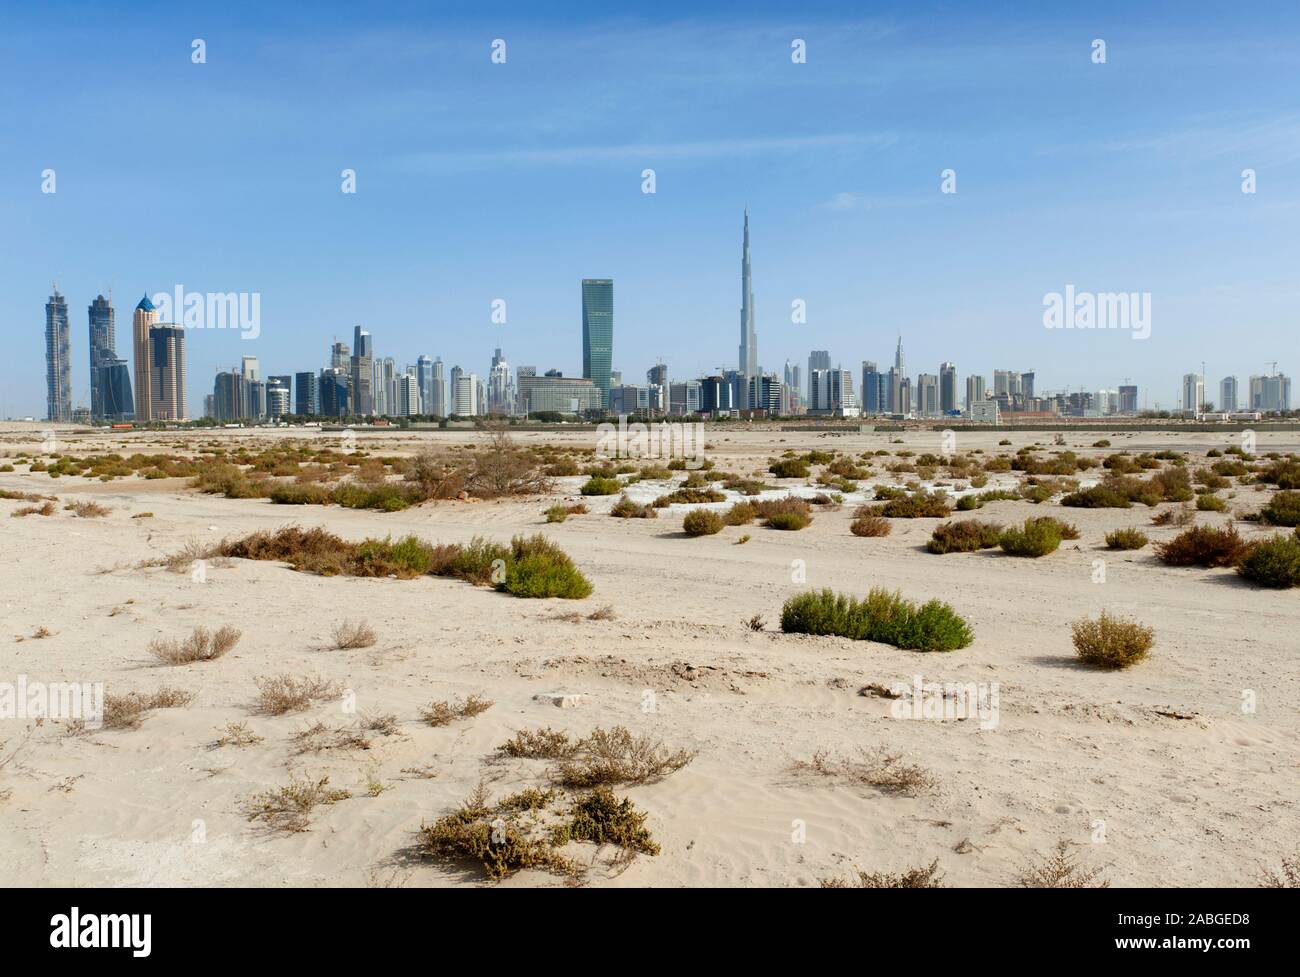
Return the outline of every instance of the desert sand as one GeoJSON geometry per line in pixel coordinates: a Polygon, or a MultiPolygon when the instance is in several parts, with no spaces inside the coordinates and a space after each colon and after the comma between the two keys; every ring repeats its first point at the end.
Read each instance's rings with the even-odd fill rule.
{"type": "MultiPolygon", "coordinates": [[[[62,722],[0,721],[0,853],[6,884],[48,886],[435,886],[488,884],[480,871],[428,862],[414,849],[417,828],[449,812],[482,780],[495,795],[546,783],[545,761],[495,758],[495,748],[519,730],[550,726],[581,737],[595,727],[623,726],[698,755],[662,782],[621,789],[647,816],[662,852],[615,865],[592,845],[573,847],[591,886],[812,886],[855,869],[896,872],[937,860],[949,886],[1006,886],[1061,839],[1114,886],[1245,886],[1297,845],[1300,792],[1300,592],[1257,589],[1226,569],[1166,568],[1150,551],[1106,552],[1103,533],[1134,525],[1161,541],[1179,530],[1150,525],[1150,511],[990,503],[978,516],[1008,523],[1048,513],[1076,522],[1083,536],[1043,559],[1015,559],[994,551],[936,556],[923,550],[936,519],[896,520],[888,538],[857,538],[848,531],[853,505],[823,511],[800,533],[748,526],[697,539],[681,534],[682,505],[649,519],[608,518],[614,496],[587,500],[592,512],[547,526],[542,510],[577,496],[582,478],[560,478],[551,494],[520,499],[432,502],[391,514],[198,494],[181,479],[96,481],[23,472],[0,474],[0,488],[57,495],[55,515],[9,518],[24,502],[0,500],[0,680],[103,682],[110,693],[173,686],[195,693],[189,707],[152,711],[139,728],[70,734],[62,722]],[[142,563],[180,550],[190,539],[207,543],[288,524],[323,526],[348,539],[414,534],[437,543],[542,532],[561,545],[596,587],[585,601],[519,599],[454,580],[321,578],[273,563],[236,560],[208,567],[205,582],[142,563]],[[919,601],[940,597],[971,622],[976,641],[958,652],[924,653],[831,637],[784,635],[778,625],[783,600],[813,586],[860,595],[881,584],[919,601]],[[918,674],[927,682],[999,683],[999,721],[893,719],[890,700],[858,693],[866,685],[911,685],[918,674]],[[1155,628],[1152,657],[1126,672],[1098,672],[1075,661],[1069,623],[1107,608],[1155,628]],[[905,797],[797,767],[822,750],[844,754],[883,747],[931,770],[936,789],[905,797]],[[244,816],[245,800],[294,776],[325,777],[354,796],[316,811],[305,832],[272,832],[244,816]],[[327,676],[354,694],[356,714],[336,700],[285,717],[254,714],[255,676],[282,673],[327,676]],[[295,753],[292,737],[317,721],[343,726],[359,713],[395,714],[399,729],[366,749],[295,753]],[[154,637],[181,637],[198,626],[240,628],[239,646],[217,661],[163,666],[146,650],[154,637]],[[474,693],[495,703],[477,717],[435,729],[418,718],[425,703],[474,693]],[[365,650],[334,650],[330,632],[344,618],[369,622],[379,641],[365,650]],[[214,747],[221,728],[242,721],[264,739],[251,746],[214,747]],[[89,497],[111,509],[105,518],[77,518],[62,505],[89,497]],[[549,692],[581,695],[568,709],[536,697],[549,692]],[[564,620],[610,605],[612,620],[564,620]]],[[[725,470],[751,472],[785,449],[939,451],[938,432],[825,434],[712,428],[710,456],[725,470]]],[[[275,441],[284,431],[81,433],[57,430],[61,451],[169,451],[190,439],[275,441]]],[[[1204,450],[1233,443],[1226,434],[1110,434],[1114,450],[1204,450]]],[[[401,454],[472,433],[361,433],[359,448],[401,454]]],[[[0,426],[0,451],[37,451],[43,425],[0,426]]],[[[592,444],[591,432],[518,434],[519,442],[592,444]]],[[[957,450],[996,453],[1001,434],[961,434],[957,450]]],[[[1298,450],[1297,436],[1260,433],[1258,452],[1298,450]]],[[[525,870],[500,885],[564,885],[555,875],[525,870]]],[[[1255,509],[1268,495],[1234,485],[1231,508],[1255,509]]],[[[1023,432],[1012,443],[1052,446],[1052,434],[1023,432]]],[[[1199,524],[1224,524],[1229,513],[1198,513],[1199,524]]],[[[1099,435],[1079,433],[1066,442],[1082,451],[1099,435]]],[[[1266,530],[1239,522],[1248,538],[1266,530]]]]}

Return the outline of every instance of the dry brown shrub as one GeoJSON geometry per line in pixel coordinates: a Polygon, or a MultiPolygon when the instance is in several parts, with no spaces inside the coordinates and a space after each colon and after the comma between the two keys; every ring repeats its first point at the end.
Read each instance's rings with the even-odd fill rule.
{"type": "Polygon", "coordinates": [[[225,625],[213,632],[209,632],[207,628],[199,626],[184,640],[155,638],[148,647],[149,652],[165,664],[175,665],[214,660],[223,656],[237,644],[241,636],[240,630],[225,625]]]}
{"type": "Polygon", "coordinates": [[[1056,843],[1053,852],[1023,866],[1014,884],[1026,888],[1109,888],[1109,882],[1102,878],[1103,868],[1087,870],[1082,867],[1065,838],[1056,843]]]}
{"type": "Polygon", "coordinates": [[[463,699],[436,701],[420,710],[421,717],[429,726],[440,727],[445,726],[456,720],[471,718],[489,709],[495,703],[476,695],[470,695],[463,699]]]}
{"type": "Polygon", "coordinates": [[[254,680],[258,688],[258,695],[255,706],[257,712],[268,715],[280,715],[309,708],[314,702],[339,696],[342,691],[338,683],[320,676],[295,677],[287,672],[271,676],[258,676],[254,680]]]}

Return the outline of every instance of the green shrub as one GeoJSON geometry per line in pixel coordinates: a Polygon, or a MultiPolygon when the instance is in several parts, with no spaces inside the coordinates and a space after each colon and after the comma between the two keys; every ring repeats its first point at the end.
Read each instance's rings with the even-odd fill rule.
{"type": "Polygon", "coordinates": [[[1204,493],[1196,495],[1196,509],[1200,511],[1223,511],[1226,507],[1226,502],[1222,499],[1210,493],[1204,493]]]}
{"type": "Polygon", "coordinates": [[[784,632],[842,636],[855,640],[871,640],[907,649],[927,651],[944,651],[967,647],[973,640],[973,633],[966,622],[947,604],[934,600],[918,605],[882,588],[873,588],[864,601],[827,590],[803,592],[788,599],[782,608],[781,627],[784,632]]]}
{"type": "Polygon", "coordinates": [[[591,584],[561,549],[538,533],[531,537],[516,536],[512,541],[510,557],[507,562],[504,580],[496,584],[498,589],[523,598],[550,598],[581,599],[591,595],[593,588],[591,584]]]}
{"type": "Polygon", "coordinates": [[[458,577],[478,585],[485,585],[498,582],[502,577],[507,559],[510,555],[509,547],[475,536],[469,544],[459,548],[445,568],[444,574],[458,577]],[[494,580],[495,569],[498,580],[494,580]]]}
{"type": "Polygon", "coordinates": [[[1286,526],[1295,526],[1300,525],[1300,491],[1278,491],[1260,513],[1260,520],[1268,524],[1286,526]]]}
{"type": "Polygon", "coordinates": [[[1154,642],[1153,630],[1135,622],[1114,617],[1103,611],[1097,620],[1082,619],[1073,623],[1072,630],[1073,642],[1078,658],[1085,663],[1106,669],[1121,669],[1129,667],[1146,657],[1154,642]]]}
{"type": "Polygon", "coordinates": [[[757,509],[753,504],[747,501],[741,501],[733,504],[723,515],[724,522],[728,525],[732,526],[747,525],[757,517],[757,509]]]}
{"type": "Polygon", "coordinates": [[[810,472],[809,463],[803,458],[789,458],[774,461],[770,463],[769,468],[770,473],[780,478],[807,478],[810,472]]]}
{"type": "Polygon", "coordinates": [[[945,554],[951,552],[969,552],[998,546],[1003,526],[997,524],[973,519],[943,523],[935,528],[926,546],[929,551],[936,554],[945,554]]]}
{"type": "Polygon", "coordinates": [[[282,483],[276,485],[271,489],[269,497],[271,502],[275,504],[300,505],[323,505],[332,502],[332,492],[324,486],[317,484],[282,483]]]}
{"type": "Polygon", "coordinates": [[[548,508],[545,513],[547,523],[561,523],[565,521],[568,515],[568,511],[567,507],[561,504],[556,504],[548,508]]]}
{"type": "Polygon", "coordinates": [[[1251,545],[1237,564],[1237,573],[1251,581],[1264,587],[1285,588],[1300,586],[1300,539],[1295,535],[1277,534],[1270,539],[1251,545]]]}
{"type": "Polygon", "coordinates": [[[1126,495],[1119,491],[1115,487],[1104,484],[1100,484],[1065,495],[1061,500],[1061,505],[1070,507],[1093,508],[1127,508],[1132,506],[1132,500],[1126,495]]]}
{"type": "Polygon", "coordinates": [[[672,504],[701,504],[725,501],[725,494],[712,488],[704,488],[682,487],[671,493],[656,498],[652,504],[657,508],[662,508],[672,504]]]}
{"type": "Polygon", "coordinates": [[[1112,550],[1135,550],[1143,548],[1148,542],[1148,537],[1137,528],[1126,528],[1113,531],[1106,534],[1105,541],[1108,548],[1112,550]]]}
{"type": "Polygon", "coordinates": [[[624,493],[611,509],[611,516],[619,518],[658,518],[658,512],[652,505],[636,503],[624,493]]]}
{"type": "Polygon", "coordinates": [[[622,481],[615,477],[592,476],[580,489],[581,494],[585,496],[597,496],[612,495],[620,492],[623,487],[622,481]]]}
{"type": "Polygon", "coordinates": [[[1010,527],[1004,530],[997,541],[1007,555],[1026,557],[1040,557],[1054,552],[1058,547],[1062,539],[1059,527],[1053,521],[1040,519],[1027,519],[1022,528],[1010,527]]]}
{"type": "Polygon", "coordinates": [[[719,513],[704,509],[693,509],[686,514],[683,520],[683,530],[688,536],[695,537],[715,534],[721,531],[724,525],[724,519],[719,513]]]}
{"type": "Polygon", "coordinates": [[[792,512],[775,513],[765,520],[765,525],[776,530],[795,531],[803,529],[811,523],[812,517],[808,513],[792,512]]]}
{"type": "Polygon", "coordinates": [[[921,491],[892,498],[880,505],[873,508],[873,514],[891,518],[941,518],[950,515],[952,510],[946,494],[939,492],[929,493],[921,491]]]}
{"type": "Polygon", "coordinates": [[[1168,542],[1153,544],[1157,554],[1166,565],[1216,567],[1233,565],[1246,550],[1246,544],[1233,525],[1220,529],[1202,526],[1192,526],[1168,542]]]}

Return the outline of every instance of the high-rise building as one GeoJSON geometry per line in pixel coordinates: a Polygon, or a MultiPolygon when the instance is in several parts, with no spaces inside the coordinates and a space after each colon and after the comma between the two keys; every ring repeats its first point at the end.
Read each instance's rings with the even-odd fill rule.
{"type": "Polygon", "coordinates": [[[331,346],[330,369],[349,369],[350,353],[350,348],[347,344],[335,341],[331,346]]]}
{"type": "Polygon", "coordinates": [[[1222,379],[1220,383],[1220,394],[1218,406],[1220,410],[1231,412],[1237,410],[1239,402],[1238,379],[1234,376],[1229,376],[1222,379]]]}
{"type": "Polygon", "coordinates": [[[1183,379],[1181,403],[1183,411],[1200,412],[1204,403],[1204,377],[1198,374],[1185,374],[1183,379]]]}
{"type": "Polygon", "coordinates": [[[986,399],[985,380],[984,375],[969,375],[966,380],[965,411],[970,414],[980,402],[986,399]]]}
{"type": "Polygon", "coordinates": [[[1127,384],[1119,386],[1119,412],[1122,414],[1136,414],[1138,410],[1138,389],[1136,385],[1130,385],[1127,384]]]}
{"type": "Polygon", "coordinates": [[[254,355],[245,355],[241,357],[241,372],[247,382],[261,381],[263,379],[261,373],[258,358],[254,355]]]}
{"type": "Polygon", "coordinates": [[[440,357],[436,357],[431,365],[430,388],[430,399],[425,405],[425,413],[441,417],[446,415],[447,411],[446,405],[447,385],[444,368],[444,364],[440,357]]]}
{"type": "Polygon", "coordinates": [[[417,357],[416,366],[416,373],[417,381],[420,387],[422,412],[426,414],[441,413],[433,408],[434,401],[433,392],[433,362],[427,355],[421,354],[417,357]]]}
{"type": "Polygon", "coordinates": [[[939,377],[933,374],[920,374],[917,379],[916,392],[916,406],[918,414],[923,417],[937,417],[940,412],[939,377]]]}
{"type": "Polygon", "coordinates": [[[409,417],[418,415],[422,412],[421,403],[421,394],[418,377],[413,372],[401,374],[396,380],[396,393],[395,404],[392,412],[397,416],[409,417]]]}
{"type": "Polygon", "coordinates": [[[67,305],[64,298],[55,287],[45,307],[46,317],[45,333],[47,368],[47,420],[59,422],[70,422],[72,418],[71,387],[71,352],[67,305]]]}
{"type": "Polygon", "coordinates": [[[457,366],[453,369],[454,385],[454,405],[452,413],[457,416],[464,417],[470,417],[477,416],[482,413],[480,395],[481,386],[477,375],[463,373],[457,366]]]}
{"type": "MultiPolygon", "coordinates": [[[[753,381],[759,375],[757,344],[753,298],[748,216],[746,208],[744,215],[742,254],[742,301],[740,316],[739,371],[744,380],[747,397],[753,381]]],[[[740,405],[742,407],[755,406],[747,402],[740,405]]]]}
{"type": "Polygon", "coordinates": [[[668,370],[666,365],[662,363],[658,363],[647,371],[647,383],[651,386],[666,386],[668,382],[668,370]]]}
{"type": "Polygon", "coordinates": [[[701,409],[701,383],[695,379],[682,382],[674,382],[669,384],[669,396],[668,413],[676,416],[693,415],[699,413],[701,409]]]}
{"type": "Polygon", "coordinates": [[[91,415],[93,420],[103,420],[106,415],[100,384],[102,367],[116,360],[114,314],[111,303],[100,293],[88,308],[89,330],[89,356],[91,403],[91,415]]]}
{"type": "Polygon", "coordinates": [[[811,403],[812,395],[811,378],[813,370],[822,369],[830,369],[830,356],[828,351],[824,350],[814,350],[809,353],[807,368],[808,386],[807,395],[804,402],[811,403]]]}
{"type": "Polygon", "coordinates": [[[1262,411],[1290,411],[1290,380],[1285,375],[1278,373],[1271,376],[1251,376],[1250,381],[1250,409],[1262,411]]]}
{"type": "Polygon", "coordinates": [[[266,417],[277,421],[282,417],[290,413],[291,393],[290,387],[283,376],[274,376],[268,378],[265,385],[266,395],[266,417]]]}
{"type": "Polygon", "coordinates": [[[837,368],[831,369],[818,369],[812,371],[809,378],[810,388],[809,413],[848,416],[857,412],[858,406],[853,392],[851,371],[837,368]]]}
{"type": "Polygon", "coordinates": [[[158,322],[158,313],[146,293],[136,307],[133,316],[132,329],[135,395],[134,400],[135,416],[137,421],[146,423],[152,420],[154,415],[151,398],[153,384],[151,373],[150,331],[158,322]]]}
{"type": "Polygon", "coordinates": [[[582,279],[583,377],[591,380],[601,391],[603,407],[609,407],[609,392],[611,385],[614,308],[613,279],[582,279]]]}
{"type": "Polygon", "coordinates": [[[498,346],[491,361],[488,379],[487,413],[509,415],[515,412],[515,393],[509,366],[498,346]]]}
{"type": "Polygon", "coordinates": [[[729,413],[737,409],[733,398],[734,388],[730,381],[720,374],[701,378],[700,412],[710,414],[729,413]]]}
{"type": "Polygon", "coordinates": [[[295,374],[294,384],[295,400],[294,412],[299,415],[310,416],[321,414],[319,376],[310,370],[295,374]]]}
{"type": "Polygon", "coordinates": [[[353,413],[361,415],[372,415],[374,411],[373,382],[373,353],[372,336],[358,324],[354,329],[353,351],[349,363],[351,375],[350,406],[353,413]]]}
{"type": "Polygon", "coordinates": [[[862,376],[861,399],[862,409],[865,414],[875,415],[888,413],[890,396],[889,375],[880,373],[874,361],[864,361],[862,365],[862,376]]]}
{"type": "Polygon", "coordinates": [[[230,422],[244,419],[248,416],[247,411],[248,397],[243,373],[233,370],[217,372],[214,384],[211,416],[218,420],[230,422]]]}
{"type": "Polygon", "coordinates": [[[186,381],[184,347],[184,329],[179,325],[169,323],[152,326],[149,331],[150,420],[169,421],[183,421],[189,419],[186,403],[186,381]]]}
{"type": "Polygon", "coordinates": [[[957,382],[957,372],[954,364],[950,362],[945,362],[940,366],[939,383],[939,408],[941,413],[956,411],[958,407],[957,382]]]}

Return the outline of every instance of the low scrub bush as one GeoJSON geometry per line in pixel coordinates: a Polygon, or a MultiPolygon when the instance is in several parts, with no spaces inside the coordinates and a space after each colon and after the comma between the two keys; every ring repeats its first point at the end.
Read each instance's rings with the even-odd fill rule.
{"type": "Polygon", "coordinates": [[[636,735],[623,727],[617,726],[610,729],[596,728],[576,745],[573,755],[563,759],[550,774],[553,781],[566,788],[588,789],[604,785],[656,783],[694,760],[695,753],[684,749],[671,750],[649,735],[636,735]]]}
{"type": "Polygon", "coordinates": [[[1242,556],[1246,548],[1245,542],[1234,527],[1216,528],[1194,525],[1167,542],[1154,544],[1155,552],[1165,564],[1173,566],[1188,566],[1197,565],[1205,567],[1231,566],[1242,556]]]}
{"type": "Polygon", "coordinates": [[[701,509],[695,509],[687,512],[683,520],[683,530],[688,536],[695,537],[715,534],[721,531],[725,523],[723,516],[711,510],[701,509]]]}
{"type": "Polygon", "coordinates": [[[1146,657],[1155,642],[1152,629],[1137,623],[1112,616],[1104,610],[1096,620],[1082,619],[1072,624],[1072,639],[1077,656],[1084,663],[1105,669],[1121,669],[1129,667],[1146,657]]]}
{"type": "Polygon", "coordinates": [[[947,604],[936,600],[918,605],[882,588],[873,588],[863,601],[828,590],[803,592],[788,599],[782,608],[781,627],[784,632],[820,635],[836,635],[857,640],[869,640],[894,645],[900,648],[927,651],[944,651],[967,647],[975,637],[968,624],[947,604]]]}
{"type": "Polygon", "coordinates": [[[1007,555],[1022,557],[1040,557],[1052,553],[1059,547],[1062,537],[1059,527],[1054,520],[1027,519],[1022,527],[1009,527],[1003,531],[999,538],[999,545],[1007,555]]]}
{"type": "Polygon", "coordinates": [[[1148,542],[1148,537],[1137,528],[1125,528],[1106,533],[1105,542],[1108,548],[1112,550],[1136,550],[1145,547],[1148,542]]]}
{"type": "Polygon", "coordinates": [[[1285,526],[1295,526],[1300,525],[1300,491],[1288,491],[1276,492],[1271,500],[1260,512],[1260,521],[1267,524],[1285,526]]]}
{"type": "Polygon", "coordinates": [[[1300,541],[1295,534],[1277,534],[1270,539],[1251,544],[1239,560],[1237,570],[1240,575],[1258,585],[1273,588],[1287,588],[1300,586],[1300,541]]]}
{"type": "Polygon", "coordinates": [[[931,553],[942,554],[953,552],[969,552],[997,547],[1003,528],[1000,524],[971,519],[966,520],[942,523],[933,530],[931,539],[927,542],[927,548],[931,553]]]}
{"type": "Polygon", "coordinates": [[[542,535],[538,534],[531,537],[518,536],[512,539],[509,557],[506,562],[504,579],[496,584],[497,589],[521,598],[548,598],[581,599],[590,595],[593,590],[591,583],[576,567],[569,556],[542,535]]]}
{"type": "Polygon", "coordinates": [[[581,486],[580,493],[585,496],[598,496],[613,495],[622,491],[623,484],[617,477],[608,477],[594,476],[581,486]]]}
{"type": "Polygon", "coordinates": [[[790,458],[771,462],[768,471],[779,478],[807,478],[810,473],[809,463],[805,459],[799,458],[790,458]]]}
{"type": "Polygon", "coordinates": [[[658,512],[652,505],[636,503],[624,493],[611,509],[610,515],[617,518],[658,518],[658,512]]]}
{"type": "Polygon", "coordinates": [[[441,727],[449,725],[456,720],[473,718],[490,708],[495,703],[477,695],[471,695],[463,699],[435,701],[420,710],[421,719],[432,727],[441,727]]]}
{"type": "Polygon", "coordinates": [[[855,535],[861,537],[881,537],[889,535],[892,530],[892,524],[885,518],[863,511],[866,507],[861,507],[850,524],[850,531],[855,535]]]}
{"type": "Polygon", "coordinates": [[[211,661],[223,656],[237,644],[241,635],[240,630],[225,625],[213,632],[204,627],[197,627],[185,640],[156,638],[150,644],[148,650],[163,663],[173,665],[185,664],[202,661],[211,661]]]}
{"type": "Polygon", "coordinates": [[[147,713],[159,709],[184,707],[192,701],[193,693],[176,688],[164,687],[150,693],[131,692],[123,694],[106,694],[103,701],[102,718],[103,727],[111,729],[132,729],[140,727],[147,713]]]}

